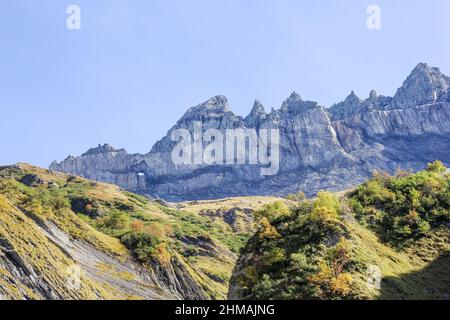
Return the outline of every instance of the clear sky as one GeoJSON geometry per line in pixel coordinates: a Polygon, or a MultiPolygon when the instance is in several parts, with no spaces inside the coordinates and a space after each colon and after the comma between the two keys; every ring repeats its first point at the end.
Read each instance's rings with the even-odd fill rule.
{"type": "Polygon", "coordinates": [[[450,0],[308,0],[38,0],[15,0],[0,2],[0,164],[23,162],[46,166],[54,159],[61,160],[69,154],[77,155],[98,144],[107,142],[116,147],[124,147],[130,152],[146,153],[190,107],[218,94],[226,95],[234,112],[244,116],[248,114],[255,98],[259,98],[267,109],[280,107],[283,100],[295,89],[305,99],[314,100],[325,106],[343,100],[353,88],[360,97],[366,97],[372,88],[385,95],[392,95],[416,64],[423,61],[439,68],[450,76],[450,0]],[[66,9],[71,3],[81,7],[81,30],[67,30],[66,25],[66,9]],[[381,30],[368,30],[366,7],[376,3],[381,9],[381,30]]]}

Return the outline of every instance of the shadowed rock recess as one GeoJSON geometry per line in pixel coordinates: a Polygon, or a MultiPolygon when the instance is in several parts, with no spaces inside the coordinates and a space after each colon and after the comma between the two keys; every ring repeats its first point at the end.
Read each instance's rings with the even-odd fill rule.
{"type": "Polygon", "coordinates": [[[164,138],[155,144],[148,154],[129,154],[123,149],[118,150],[108,145],[91,149],[79,157],[69,157],[60,163],[52,162],[50,169],[118,185],[133,192],[153,197],[158,197],[173,201],[222,198],[231,196],[254,195],[284,195],[301,190],[308,195],[313,195],[323,188],[334,191],[347,189],[360,183],[370,176],[375,169],[393,172],[400,168],[416,170],[423,169],[428,162],[438,159],[450,165],[450,78],[444,75],[437,69],[421,63],[411,73],[393,97],[379,96],[374,90],[366,100],[359,99],[353,91],[344,101],[327,108],[310,101],[305,101],[295,92],[283,103],[281,109],[267,113],[260,102],[256,101],[250,114],[245,119],[231,112],[226,97],[218,96],[188,110],[164,138]],[[280,169],[276,176],[261,176],[259,165],[210,165],[176,166],[171,160],[171,151],[175,144],[171,140],[171,132],[182,127],[192,132],[196,121],[202,121],[204,130],[211,128],[222,130],[240,128],[260,128],[280,129],[280,169]]]}

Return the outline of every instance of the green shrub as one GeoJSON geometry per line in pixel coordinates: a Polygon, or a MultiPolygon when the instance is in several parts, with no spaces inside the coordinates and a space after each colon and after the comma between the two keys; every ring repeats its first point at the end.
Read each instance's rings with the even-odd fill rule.
{"type": "Polygon", "coordinates": [[[310,219],[312,222],[316,222],[320,223],[332,221],[336,220],[341,210],[339,199],[333,194],[325,191],[320,191],[316,199],[313,204],[313,208],[310,215],[310,219]]]}
{"type": "Polygon", "coordinates": [[[373,178],[356,189],[350,196],[350,203],[356,218],[370,225],[386,240],[396,245],[401,244],[410,239],[421,237],[440,224],[449,221],[450,215],[450,180],[448,175],[443,174],[447,170],[439,160],[428,165],[427,170],[413,174],[402,174],[395,176],[377,175],[373,178]]]}
{"type": "Polygon", "coordinates": [[[271,221],[278,218],[282,216],[286,216],[290,214],[290,211],[288,207],[283,203],[279,201],[271,204],[264,205],[263,208],[255,212],[255,218],[258,220],[262,220],[260,219],[265,218],[271,221]]]}
{"type": "Polygon", "coordinates": [[[438,173],[444,173],[447,169],[441,161],[437,160],[435,162],[431,163],[427,166],[427,171],[438,173]]]}
{"type": "Polygon", "coordinates": [[[259,300],[263,300],[270,299],[272,298],[275,290],[274,289],[274,283],[273,281],[268,274],[264,274],[257,284],[255,286],[253,290],[255,298],[259,300]]]}
{"type": "Polygon", "coordinates": [[[278,210],[264,210],[265,216],[260,219],[258,231],[253,238],[247,245],[244,252],[252,252],[251,259],[247,268],[251,267],[252,277],[240,275],[237,280],[243,285],[244,296],[250,299],[299,299],[320,298],[314,284],[308,279],[319,272],[318,267],[321,261],[340,274],[330,276],[324,286],[328,286],[327,295],[335,297],[345,297],[349,294],[350,282],[347,271],[350,252],[340,249],[344,239],[332,250],[325,243],[340,239],[344,233],[340,219],[341,206],[340,201],[336,196],[328,192],[320,192],[315,200],[305,200],[290,208],[288,212],[284,212],[280,215],[278,210]],[[268,217],[273,218],[269,221],[268,217]]]}
{"type": "Polygon", "coordinates": [[[280,248],[276,247],[277,248],[274,248],[269,251],[264,252],[263,259],[264,262],[266,266],[271,267],[275,264],[281,263],[286,259],[286,255],[284,250],[280,248]]]}
{"type": "Polygon", "coordinates": [[[314,202],[314,208],[323,207],[329,208],[329,209],[333,211],[337,214],[339,214],[341,210],[341,206],[339,200],[336,196],[336,195],[330,192],[324,191],[320,191],[317,196],[316,200],[314,202]]]}
{"type": "Polygon", "coordinates": [[[123,212],[119,211],[112,211],[109,215],[99,218],[96,223],[98,228],[102,229],[108,232],[108,233],[120,231],[129,230],[131,221],[129,215],[123,212]]]}
{"type": "Polygon", "coordinates": [[[121,242],[135,254],[139,260],[143,262],[147,262],[154,257],[156,250],[161,243],[160,239],[157,238],[145,232],[131,232],[121,237],[121,242]]]}

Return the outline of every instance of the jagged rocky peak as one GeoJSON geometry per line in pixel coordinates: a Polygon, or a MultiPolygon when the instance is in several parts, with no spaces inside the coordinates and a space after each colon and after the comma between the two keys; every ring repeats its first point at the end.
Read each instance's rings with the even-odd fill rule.
{"type": "Polygon", "coordinates": [[[285,113],[289,112],[290,109],[292,109],[292,106],[301,104],[303,101],[300,95],[294,91],[291,94],[283,103],[281,108],[281,112],[285,113]]]}
{"type": "Polygon", "coordinates": [[[302,99],[300,95],[295,91],[293,91],[288,98],[287,101],[302,101],[302,99]]]}
{"type": "Polygon", "coordinates": [[[196,106],[190,108],[180,120],[181,121],[188,119],[194,118],[198,118],[204,116],[209,116],[213,117],[222,116],[228,113],[231,114],[233,113],[230,111],[228,101],[226,97],[221,95],[216,95],[218,96],[213,97],[206,101],[196,106]]]}
{"type": "Polygon", "coordinates": [[[106,143],[107,144],[101,145],[100,143],[97,147],[89,149],[87,152],[81,156],[94,155],[106,153],[125,152],[126,152],[125,149],[117,149],[106,143]]]}
{"type": "Polygon", "coordinates": [[[203,131],[211,128],[223,131],[223,130],[230,129],[243,126],[243,121],[242,117],[236,115],[230,110],[227,98],[221,95],[217,95],[202,103],[190,108],[177,122],[169,131],[166,136],[157,142],[151,149],[150,153],[169,152],[173,149],[174,143],[171,139],[171,135],[174,130],[181,129],[186,129],[192,132],[196,123],[201,122],[203,131]]]}
{"type": "Polygon", "coordinates": [[[344,102],[348,104],[360,104],[362,102],[360,98],[356,95],[356,93],[352,90],[350,94],[347,97],[344,102]]]}
{"type": "Polygon", "coordinates": [[[445,102],[450,101],[450,78],[441,73],[438,68],[431,67],[424,63],[419,63],[414,69],[397,92],[394,97],[378,96],[374,90],[371,91],[369,97],[365,100],[359,99],[353,91],[344,101],[334,105],[328,109],[331,115],[333,120],[340,120],[357,114],[375,109],[385,110],[402,109],[440,102],[445,102]]]}
{"type": "MultiPolygon", "coordinates": [[[[359,98],[353,90],[352,90],[350,94],[346,98],[345,100],[339,103],[334,105],[329,108],[329,112],[331,113],[333,120],[340,120],[345,118],[356,114],[361,111],[365,104],[364,101],[359,98]]],[[[376,94],[373,90],[368,100],[373,98],[373,92],[376,97],[376,94]]]]}
{"type": "MultiPolygon", "coordinates": [[[[168,132],[163,138],[154,145],[150,153],[144,155],[136,154],[131,155],[108,153],[92,156],[79,157],[65,161],[58,165],[52,164],[51,169],[98,180],[117,184],[133,192],[175,200],[188,200],[247,195],[286,194],[302,190],[311,195],[323,188],[337,190],[353,186],[369,176],[374,169],[392,172],[399,168],[416,170],[437,159],[450,163],[450,101],[448,97],[448,85],[450,81],[435,68],[420,64],[410,75],[396,97],[397,102],[411,107],[393,109],[393,98],[384,96],[371,91],[368,98],[360,99],[354,91],[339,103],[326,110],[315,102],[305,101],[295,91],[288,97],[280,109],[267,112],[259,101],[255,102],[249,115],[244,119],[230,111],[227,99],[222,96],[216,96],[190,109],[168,132]],[[171,141],[175,129],[186,129],[193,133],[201,122],[201,130],[216,129],[224,132],[229,129],[242,128],[278,128],[280,135],[279,161],[280,169],[275,177],[262,177],[257,165],[226,166],[203,164],[191,166],[175,166],[170,158],[177,141],[171,141]],[[425,105],[417,103],[416,95],[423,100],[429,99],[427,87],[435,88],[437,92],[447,92],[447,97],[436,94],[438,102],[425,105]],[[145,179],[137,177],[139,172],[145,173],[145,179]],[[318,172],[331,172],[324,175],[318,176],[318,172]]],[[[87,154],[112,151],[108,146],[90,149],[87,154]]]]}
{"type": "Polygon", "coordinates": [[[370,95],[369,93],[369,98],[365,101],[375,102],[377,100],[378,96],[377,92],[375,90],[371,90],[370,95]]]}
{"type": "Polygon", "coordinates": [[[255,100],[251,113],[252,114],[266,114],[264,107],[260,101],[259,100],[255,100]]]}
{"type": "Polygon", "coordinates": [[[55,160],[53,161],[52,162],[49,167],[51,170],[51,168],[59,165],[59,163],[55,160]]]}
{"type": "Polygon", "coordinates": [[[295,92],[292,92],[290,96],[284,101],[280,110],[282,115],[293,115],[301,113],[312,109],[318,107],[318,106],[317,102],[309,101],[304,101],[299,94],[294,91],[295,92]]]}
{"type": "Polygon", "coordinates": [[[247,127],[253,127],[258,126],[261,122],[267,118],[267,114],[262,104],[259,100],[255,100],[253,107],[250,113],[244,120],[245,123],[247,127]]]}
{"type": "Polygon", "coordinates": [[[199,105],[203,107],[207,110],[216,110],[220,111],[227,112],[229,111],[229,107],[227,98],[226,97],[221,95],[217,95],[217,96],[211,98],[203,104],[199,105]]]}
{"type": "Polygon", "coordinates": [[[365,100],[363,102],[363,109],[360,111],[369,111],[374,109],[385,110],[387,105],[388,106],[391,102],[393,97],[382,96],[384,95],[378,95],[378,93],[374,90],[373,90],[369,93],[369,97],[365,100]]]}
{"type": "Polygon", "coordinates": [[[433,103],[444,101],[447,101],[449,97],[450,78],[446,76],[437,68],[428,66],[426,63],[419,63],[414,69],[404,82],[401,88],[398,89],[393,99],[391,107],[393,109],[413,107],[433,103]]]}

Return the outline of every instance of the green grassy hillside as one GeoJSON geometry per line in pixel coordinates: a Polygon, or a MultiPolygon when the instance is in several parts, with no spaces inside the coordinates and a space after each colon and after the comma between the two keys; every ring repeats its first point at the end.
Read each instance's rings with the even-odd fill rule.
{"type": "Polygon", "coordinates": [[[384,174],[375,174],[373,178],[354,190],[339,197],[322,191],[315,200],[300,199],[296,206],[289,208],[281,204],[267,206],[257,214],[259,221],[258,230],[243,250],[231,279],[229,297],[233,299],[448,299],[450,295],[450,243],[449,239],[450,213],[450,176],[441,162],[434,162],[427,170],[417,173],[400,172],[394,177],[384,174]]]}
{"type": "Polygon", "coordinates": [[[214,203],[206,202],[184,203],[177,206],[155,202],[143,197],[129,193],[113,185],[99,183],[34,167],[24,164],[0,168],[0,298],[85,298],[89,299],[108,298],[127,299],[131,298],[210,299],[225,298],[228,288],[228,282],[239,251],[251,236],[253,229],[252,210],[274,200],[270,198],[246,199],[227,199],[214,203]],[[66,289],[67,271],[74,265],[83,267],[82,291],[70,292],[66,289]],[[26,269],[42,281],[19,280],[18,275],[26,269]],[[54,290],[54,295],[47,293],[54,290]]]}
{"type": "Polygon", "coordinates": [[[449,297],[450,279],[449,238],[450,176],[441,163],[436,162],[423,172],[416,173],[400,172],[394,177],[376,173],[373,179],[346,193],[335,194],[321,192],[316,199],[307,199],[301,194],[289,196],[289,200],[266,197],[239,198],[171,204],[148,199],[125,191],[113,185],[95,182],[23,164],[0,168],[0,299],[218,299],[227,297],[236,299],[445,299],[449,297]],[[75,289],[72,280],[77,280],[75,289]]]}

